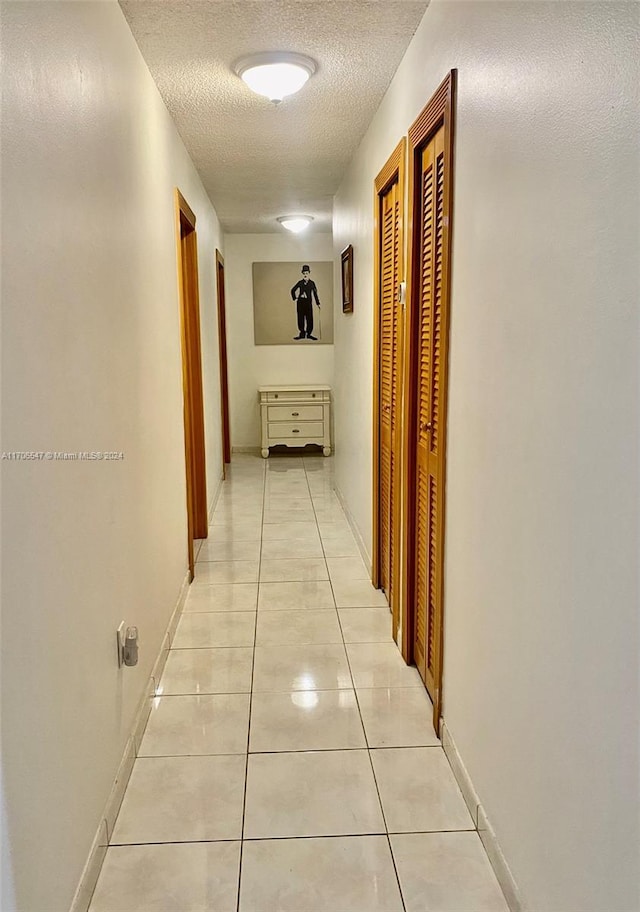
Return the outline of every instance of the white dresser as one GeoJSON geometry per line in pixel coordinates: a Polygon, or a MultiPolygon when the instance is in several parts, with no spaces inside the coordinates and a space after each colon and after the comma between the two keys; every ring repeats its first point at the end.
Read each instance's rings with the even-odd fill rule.
{"type": "Polygon", "coordinates": [[[304,385],[300,386],[264,386],[259,388],[262,435],[261,451],[264,458],[269,457],[269,447],[282,444],[292,447],[303,447],[307,444],[317,444],[323,447],[323,454],[328,457],[331,453],[330,427],[331,387],[326,385],[304,385]]]}

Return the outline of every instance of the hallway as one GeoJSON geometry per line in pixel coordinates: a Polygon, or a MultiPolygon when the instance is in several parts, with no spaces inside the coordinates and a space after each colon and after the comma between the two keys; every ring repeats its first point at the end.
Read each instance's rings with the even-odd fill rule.
{"type": "Polygon", "coordinates": [[[506,912],[507,908],[439,741],[431,728],[431,705],[416,670],[405,666],[390,635],[390,614],[382,594],[373,589],[333,487],[333,458],[273,456],[268,460],[235,455],[217,504],[208,540],[200,544],[194,581],[164,671],[89,912],[349,912],[506,912]]]}

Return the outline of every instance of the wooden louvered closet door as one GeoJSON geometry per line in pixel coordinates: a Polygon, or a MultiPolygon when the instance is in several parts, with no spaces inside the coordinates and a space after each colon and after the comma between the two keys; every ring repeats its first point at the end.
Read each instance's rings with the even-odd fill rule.
{"type": "Polygon", "coordinates": [[[442,397],[443,253],[444,221],[444,130],[442,127],[422,151],[419,197],[419,257],[416,271],[418,315],[417,320],[417,407],[415,448],[416,478],[414,621],[414,660],[432,700],[436,701],[436,652],[442,621],[442,592],[441,529],[443,505],[441,449],[444,445],[442,397]]]}
{"type": "Polygon", "coordinates": [[[398,182],[394,182],[379,199],[380,209],[380,435],[380,478],[379,487],[380,531],[380,583],[392,605],[394,581],[394,564],[396,556],[398,532],[394,522],[397,493],[395,489],[399,395],[398,347],[400,320],[399,303],[401,215],[401,204],[398,182]]]}

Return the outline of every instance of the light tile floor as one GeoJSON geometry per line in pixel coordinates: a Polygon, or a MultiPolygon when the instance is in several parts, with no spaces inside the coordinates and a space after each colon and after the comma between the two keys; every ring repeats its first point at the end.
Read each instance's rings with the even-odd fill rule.
{"type": "Polygon", "coordinates": [[[216,509],[208,541],[196,543],[196,574],[172,645],[89,912],[506,912],[506,905],[431,722],[431,704],[415,669],[406,667],[391,637],[391,617],[383,595],[374,589],[332,485],[333,460],[318,456],[273,456],[268,459],[235,457],[216,509]]]}

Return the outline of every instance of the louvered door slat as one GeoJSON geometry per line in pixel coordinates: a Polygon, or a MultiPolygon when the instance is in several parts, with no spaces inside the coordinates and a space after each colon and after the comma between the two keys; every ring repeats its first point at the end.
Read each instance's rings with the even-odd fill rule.
{"type": "MultiPolygon", "coordinates": [[[[397,305],[399,294],[400,268],[400,253],[399,246],[402,228],[401,221],[401,210],[397,183],[394,187],[394,197],[393,220],[394,225],[393,248],[393,303],[392,310],[393,318],[391,327],[393,351],[391,385],[391,422],[392,450],[395,444],[397,425],[399,368],[398,361],[399,319],[399,309],[397,305]]],[[[392,472],[392,479],[395,477],[392,472]]]]}
{"type": "Polygon", "coordinates": [[[380,582],[390,600],[392,595],[394,554],[393,540],[394,536],[393,522],[395,501],[393,445],[396,420],[398,368],[397,363],[397,307],[399,264],[398,222],[399,212],[398,184],[394,182],[380,198],[381,247],[380,252],[380,487],[379,491],[380,582]]]}
{"type": "Polygon", "coordinates": [[[428,602],[427,621],[427,634],[426,639],[427,651],[425,665],[425,682],[429,691],[433,693],[434,681],[434,665],[436,616],[438,608],[437,601],[437,577],[438,569],[437,532],[437,483],[435,477],[430,473],[428,480],[429,495],[428,500],[428,520],[427,524],[428,540],[427,597],[428,602]]]}
{"type": "Polygon", "coordinates": [[[380,267],[381,271],[380,291],[381,295],[380,310],[380,352],[381,356],[380,371],[380,498],[380,582],[385,591],[389,592],[391,567],[390,534],[392,509],[391,500],[391,414],[393,371],[393,230],[393,188],[381,198],[382,229],[380,267]]]}
{"type": "MultiPolygon", "coordinates": [[[[427,631],[427,612],[420,606],[425,606],[427,601],[427,552],[426,523],[418,521],[416,528],[416,583],[415,590],[416,608],[414,624],[414,660],[424,680],[424,674],[426,655],[427,631]]],[[[417,469],[416,502],[416,511],[418,520],[428,515],[428,477],[423,465],[418,465],[417,469]]]]}
{"type": "Polygon", "coordinates": [[[442,304],[444,222],[444,135],[441,129],[422,151],[419,223],[419,239],[417,341],[416,492],[415,578],[414,585],[414,659],[431,697],[435,699],[437,631],[439,622],[441,582],[440,578],[439,529],[441,506],[438,478],[438,456],[441,420],[442,304]]]}
{"type": "Polygon", "coordinates": [[[444,157],[443,150],[438,150],[435,169],[436,173],[435,229],[433,314],[432,377],[430,396],[430,410],[432,427],[431,438],[431,451],[433,455],[437,455],[439,438],[440,416],[441,339],[442,325],[442,281],[443,259],[443,202],[444,180],[444,157]]]}
{"type": "Polygon", "coordinates": [[[434,173],[432,149],[429,145],[423,154],[421,174],[419,219],[419,285],[417,298],[419,306],[417,344],[417,382],[416,463],[416,510],[414,616],[414,660],[425,682],[428,662],[428,642],[429,628],[428,605],[428,581],[429,571],[428,548],[429,485],[428,474],[428,437],[432,319],[433,301],[434,173]]]}

